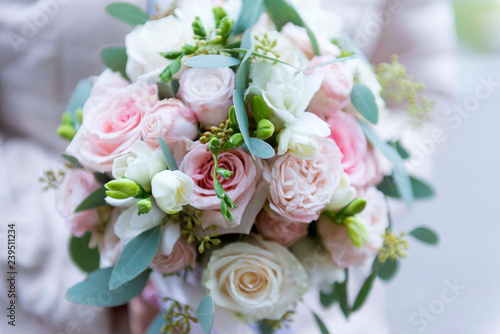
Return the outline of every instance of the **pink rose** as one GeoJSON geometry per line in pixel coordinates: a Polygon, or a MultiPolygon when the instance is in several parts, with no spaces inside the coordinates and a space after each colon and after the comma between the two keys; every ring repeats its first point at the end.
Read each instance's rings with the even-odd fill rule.
{"type": "Polygon", "coordinates": [[[352,185],[358,188],[375,185],[379,183],[383,177],[383,173],[379,167],[372,149],[369,145],[363,131],[354,116],[345,112],[338,111],[332,114],[328,121],[331,131],[330,137],[334,140],[340,149],[343,155],[342,164],[344,170],[349,176],[352,185]]]}
{"type": "Polygon", "coordinates": [[[180,100],[174,99],[159,101],[154,107],[147,112],[144,116],[142,131],[142,140],[147,143],[151,148],[159,148],[159,139],[160,137],[167,141],[173,139],[185,137],[192,140],[196,138],[198,134],[198,128],[195,116],[192,111],[183,104],[180,100]]]}
{"type": "Polygon", "coordinates": [[[200,220],[203,227],[215,226],[220,227],[219,233],[249,233],[257,215],[264,205],[268,187],[269,172],[265,161],[258,159],[254,159],[251,155],[241,148],[220,154],[218,159],[219,167],[234,172],[227,180],[218,175],[219,181],[229,197],[233,200],[237,207],[231,211],[235,223],[224,219],[220,211],[220,200],[215,193],[213,179],[215,165],[211,152],[207,150],[207,146],[197,142],[192,146],[180,165],[179,170],[189,176],[195,182],[195,188],[191,200],[191,205],[198,209],[204,210],[200,220]]]}
{"type": "Polygon", "coordinates": [[[198,121],[206,127],[213,125],[217,126],[222,122],[227,119],[229,110],[233,103],[232,97],[235,89],[235,73],[229,68],[191,68],[183,73],[180,80],[179,97],[196,115],[198,121]]]}
{"type": "Polygon", "coordinates": [[[271,215],[264,209],[258,216],[255,225],[260,235],[266,239],[278,243],[287,248],[289,247],[297,241],[308,234],[308,230],[309,224],[295,222],[271,215]]]}
{"type": "Polygon", "coordinates": [[[59,214],[67,221],[71,224],[71,229],[74,235],[78,236],[82,236],[85,232],[93,230],[100,222],[99,214],[97,209],[86,210],[75,214],[74,211],[78,206],[88,195],[101,186],[96,180],[92,173],[79,169],[70,169],[65,173],[64,180],[57,190],[56,195],[56,204],[59,214]]]}
{"type": "Polygon", "coordinates": [[[188,267],[194,268],[196,264],[196,250],[194,245],[189,245],[184,238],[179,238],[175,244],[171,254],[167,256],[160,253],[156,255],[151,264],[151,268],[158,272],[162,274],[170,274],[181,271],[188,267]]]}
{"type": "MultiPolygon", "coordinates": [[[[325,76],[320,89],[315,95],[311,101],[309,107],[312,112],[325,119],[333,113],[341,110],[347,106],[350,101],[350,96],[352,91],[354,78],[351,72],[345,64],[338,62],[316,68],[312,70],[322,72],[325,76]]],[[[314,57],[309,65],[311,67],[334,60],[336,58],[332,56],[324,56],[322,57],[314,57]]]]}
{"type": "Polygon", "coordinates": [[[124,88],[111,91],[100,89],[102,94],[91,93],[92,97],[85,103],[83,110],[83,124],[75,137],[67,149],[67,153],[76,157],[84,167],[101,172],[111,172],[113,160],[121,155],[129,152],[133,143],[141,138],[142,122],[144,116],[158,101],[157,86],[140,82],[128,86],[124,88]]]}
{"type": "MultiPolygon", "coordinates": [[[[297,47],[303,51],[306,56],[311,59],[315,56],[314,51],[309,37],[305,28],[297,26],[292,23],[288,23],[282,27],[280,33],[287,38],[297,47]]],[[[315,34],[319,45],[320,53],[323,56],[331,56],[338,57],[341,53],[340,49],[332,43],[325,37],[321,35],[315,34]]]]}
{"type": "Polygon", "coordinates": [[[96,80],[92,88],[88,101],[94,102],[102,100],[107,98],[119,92],[130,84],[119,72],[114,72],[110,69],[106,69],[96,80]]]}
{"type": "Polygon", "coordinates": [[[388,225],[388,213],[384,195],[375,188],[371,187],[359,193],[359,198],[363,198],[367,200],[367,205],[364,211],[359,216],[365,221],[369,235],[369,241],[360,248],[356,247],[352,242],[349,237],[346,227],[333,222],[326,217],[321,217],[318,223],[318,232],[322,239],[324,244],[331,256],[334,263],[341,268],[347,268],[353,266],[361,266],[371,257],[377,254],[383,245],[383,236],[388,225]]]}
{"type": "Polygon", "coordinates": [[[330,138],[318,138],[319,148],[316,158],[309,160],[300,159],[288,153],[278,158],[272,167],[271,184],[268,198],[270,208],[277,214],[289,220],[306,223],[310,223],[318,218],[322,210],[329,204],[336,189],[340,182],[343,170],[341,165],[342,155],[338,147],[330,138]]]}

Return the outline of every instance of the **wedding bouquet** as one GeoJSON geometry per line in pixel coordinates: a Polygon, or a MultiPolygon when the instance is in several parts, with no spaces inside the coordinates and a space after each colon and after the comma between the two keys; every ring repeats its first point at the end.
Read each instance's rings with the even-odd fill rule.
{"type": "MultiPolygon", "coordinates": [[[[267,334],[293,322],[293,311],[307,291],[317,291],[325,308],[338,302],[345,316],[361,308],[376,278],[390,279],[408,246],[404,235],[393,235],[386,197],[402,198],[410,207],[415,198],[431,197],[433,191],[423,182],[406,174],[404,163],[409,155],[398,140],[387,142],[377,135],[375,124],[390,117],[384,97],[406,104],[407,111],[422,122],[432,105],[421,95],[422,85],[411,80],[398,60],[373,68],[357,47],[333,26],[334,15],[317,9],[310,3],[303,9],[283,0],[224,1],[220,0],[182,0],[157,8],[158,15],[150,17],[132,4],[116,3],[107,6],[107,13],[136,27],[125,38],[125,46],[103,47],[100,57],[108,68],[99,76],[79,83],[57,133],[71,141],[64,155],[67,164],[62,172],[46,174],[50,186],[57,186],[58,210],[71,224],[73,235],[69,247],[74,262],[89,275],[86,280],[67,290],[66,298],[72,302],[105,307],[123,305],[146,289],[155,295],[162,311],[150,328],[150,333],[186,333],[198,331],[239,334],[249,324],[267,334]],[[372,263],[372,271],[351,304],[346,291],[349,269],[372,263]],[[323,30],[317,22],[322,21],[329,26],[323,30]],[[314,19],[307,19],[315,8],[314,19]]],[[[425,227],[409,233],[421,241],[436,243],[436,235],[425,227]]],[[[320,332],[329,333],[325,323],[315,314],[320,332]]]]}

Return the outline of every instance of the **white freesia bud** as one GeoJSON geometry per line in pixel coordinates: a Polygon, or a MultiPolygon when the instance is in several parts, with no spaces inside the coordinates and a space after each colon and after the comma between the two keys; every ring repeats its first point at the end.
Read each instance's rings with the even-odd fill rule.
{"type": "Polygon", "coordinates": [[[119,179],[125,177],[135,181],[143,187],[145,191],[151,191],[151,180],[153,176],[163,170],[167,169],[167,165],[161,150],[153,151],[147,144],[142,141],[138,141],[132,146],[131,153],[118,158],[114,160],[113,165],[112,174],[115,179],[119,179]]]}
{"type": "Polygon", "coordinates": [[[339,185],[336,190],[333,196],[329,205],[324,209],[327,211],[336,211],[346,206],[356,198],[357,194],[356,189],[352,186],[348,175],[344,172],[339,185]]]}
{"type": "Polygon", "coordinates": [[[180,171],[175,171],[165,170],[155,175],[152,180],[152,193],[159,207],[165,212],[169,214],[173,214],[181,211],[183,206],[189,203],[188,197],[194,192],[194,183],[192,179],[180,171]]]}

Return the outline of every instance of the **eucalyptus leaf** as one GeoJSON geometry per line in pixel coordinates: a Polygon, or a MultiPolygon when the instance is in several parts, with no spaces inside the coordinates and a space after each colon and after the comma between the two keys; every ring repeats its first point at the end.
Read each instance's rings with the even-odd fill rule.
{"type": "Polygon", "coordinates": [[[394,170],[393,177],[398,192],[404,200],[409,208],[412,207],[414,199],[411,181],[409,176],[404,169],[404,161],[399,154],[396,149],[380,138],[375,132],[366,122],[358,121],[364,132],[368,140],[375,146],[379,148],[382,153],[386,156],[393,165],[394,170]]]}
{"type": "Polygon", "coordinates": [[[164,319],[165,313],[160,312],[154,319],[147,329],[146,334],[157,334],[161,333],[161,331],[166,322],[165,317],[164,319]]]}
{"type": "Polygon", "coordinates": [[[404,148],[400,140],[399,140],[395,142],[390,142],[389,144],[395,148],[401,157],[401,158],[405,160],[409,158],[410,157],[410,153],[404,148]]]}
{"type": "Polygon", "coordinates": [[[428,228],[424,227],[419,227],[410,232],[409,234],[415,238],[425,243],[432,245],[437,245],[439,242],[439,238],[437,234],[435,232],[428,228]]]}
{"type": "Polygon", "coordinates": [[[241,90],[243,91],[247,89],[249,84],[250,64],[249,59],[253,52],[253,48],[250,48],[246,53],[240,65],[236,74],[236,88],[241,90]]]}
{"type": "Polygon", "coordinates": [[[95,208],[101,206],[108,205],[105,201],[106,196],[106,190],[104,186],[102,186],[94,191],[85,198],[77,207],[74,212],[75,213],[95,208]]]}
{"type": "Polygon", "coordinates": [[[374,283],[377,276],[377,272],[372,272],[368,278],[365,281],[357,296],[352,308],[352,311],[355,312],[360,309],[366,300],[372,288],[374,283]]]}
{"type": "Polygon", "coordinates": [[[109,283],[109,289],[114,290],[119,287],[140,275],[149,265],[154,258],[160,245],[160,225],[159,225],[142,233],[127,243],[120,255],[112,273],[109,283]]]}
{"type": "Polygon", "coordinates": [[[313,312],[313,315],[319,328],[321,332],[321,334],[330,334],[327,328],[323,322],[319,317],[318,315],[313,312]]]}
{"type": "Polygon", "coordinates": [[[106,12],[111,16],[133,26],[141,25],[147,22],[149,19],[148,15],[140,8],[137,6],[129,3],[121,2],[110,3],[106,8],[106,12]]]}
{"type": "MultiPolygon", "coordinates": [[[[435,193],[432,187],[423,181],[412,176],[410,178],[413,195],[415,199],[425,199],[433,197],[435,193]]],[[[402,198],[396,186],[393,176],[384,176],[383,181],[377,186],[378,190],[379,190],[389,197],[396,198],[402,198]]]]}
{"type": "Polygon", "coordinates": [[[165,159],[167,163],[168,168],[172,171],[177,170],[178,168],[177,164],[168,146],[165,142],[163,138],[160,137],[159,140],[160,146],[162,150],[165,159]]]}
{"type": "MultiPolygon", "coordinates": [[[[257,157],[263,159],[269,159],[275,156],[275,151],[273,147],[269,144],[261,139],[251,137],[250,140],[251,151],[255,157],[257,157]]],[[[248,147],[245,143],[243,146],[244,149],[248,150],[248,147]]]]}
{"type": "Polygon", "coordinates": [[[80,125],[77,119],[76,114],[76,110],[83,107],[89,96],[92,89],[93,85],[91,81],[87,79],[84,79],[79,81],[72,94],[69,102],[67,107],[67,111],[69,112],[72,117],[73,121],[75,124],[77,130],[80,125]]]}
{"type": "Polygon", "coordinates": [[[203,68],[219,68],[230,67],[238,65],[242,62],[239,59],[227,56],[219,55],[202,55],[200,56],[196,56],[188,59],[184,64],[190,67],[203,68]]]}
{"type": "Polygon", "coordinates": [[[197,318],[201,327],[206,334],[210,334],[213,326],[214,310],[214,303],[211,295],[205,295],[201,301],[196,311],[197,318]]]}
{"type": "Polygon", "coordinates": [[[379,112],[375,97],[371,89],[364,85],[360,84],[354,84],[351,95],[351,101],[354,106],[359,113],[366,119],[373,124],[377,124],[379,119],[379,112]]]}
{"type": "Polygon", "coordinates": [[[97,247],[91,249],[89,246],[90,241],[92,236],[91,232],[86,232],[82,237],[78,237],[74,236],[70,239],[69,248],[70,257],[77,266],[83,271],[89,273],[94,271],[99,268],[100,260],[100,256],[97,247]]]}
{"type": "Polygon", "coordinates": [[[380,264],[380,266],[378,272],[378,277],[385,281],[388,281],[393,278],[397,271],[399,266],[399,262],[398,260],[394,261],[388,260],[385,262],[380,264]]]}
{"type": "Polygon", "coordinates": [[[343,313],[346,318],[349,318],[351,311],[348,300],[347,288],[348,282],[348,269],[345,269],[345,281],[342,283],[335,283],[335,288],[337,295],[340,307],[343,313]]]}
{"type": "Polygon", "coordinates": [[[127,56],[126,50],[124,46],[106,46],[101,49],[100,52],[101,59],[105,66],[116,72],[119,72],[124,78],[128,80],[126,72],[126,66],[128,57],[127,56]]]}
{"type": "Polygon", "coordinates": [[[75,168],[83,168],[81,164],[79,163],[78,159],[73,156],[65,154],[60,155],[69,163],[75,168]]]}
{"type": "Polygon", "coordinates": [[[252,147],[250,143],[249,125],[248,120],[248,116],[244,99],[244,92],[240,89],[236,89],[233,95],[233,99],[238,126],[239,127],[245,143],[251,155],[253,155],[252,147]]]}
{"type": "Polygon", "coordinates": [[[235,35],[242,33],[248,29],[251,29],[259,19],[265,8],[263,0],[242,0],[242,6],[239,17],[236,23],[232,33],[235,35]]]}
{"type": "Polygon", "coordinates": [[[145,287],[151,271],[150,269],[146,270],[133,280],[128,282],[118,289],[111,291],[109,289],[109,281],[114,267],[107,267],[96,271],[92,273],[83,281],[70,288],[66,293],[65,298],[69,301],[75,303],[93,306],[104,307],[113,307],[123,305],[127,303],[134,297],[138,295],[145,287]]]}
{"type": "Polygon", "coordinates": [[[327,294],[320,292],[320,301],[322,305],[326,308],[328,308],[336,302],[338,301],[338,297],[335,288],[334,288],[331,293],[327,294]]]}

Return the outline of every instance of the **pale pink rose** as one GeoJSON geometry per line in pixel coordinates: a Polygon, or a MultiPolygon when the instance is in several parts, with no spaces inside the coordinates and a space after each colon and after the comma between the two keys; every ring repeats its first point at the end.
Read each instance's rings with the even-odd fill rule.
{"type": "Polygon", "coordinates": [[[219,154],[218,161],[219,167],[234,172],[227,180],[218,175],[219,181],[229,197],[236,204],[237,208],[231,211],[235,223],[224,219],[220,211],[220,200],[215,193],[213,178],[215,165],[211,152],[207,150],[207,146],[197,142],[192,146],[180,165],[179,170],[191,178],[195,184],[194,192],[190,199],[192,206],[203,211],[200,220],[203,227],[216,226],[221,228],[217,231],[221,234],[228,233],[249,233],[257,215],[264,205],[268,188],[269,171],[266,162],[260,159],[254,159],[251,155],[241,148],[219,154]]]}
{"type": "Polygon", "coordinates": [[[97,209],[86,210],[75,214],[74,211],[78,206],[88,195],[101,186],[96,180],[92,173],[79,169],[70,169],[65,173],[64,180],[57,190],[56,195],[56,204],[58,212],[66,221],[70,223],[73,234],[77,236],[82,236],[85,232],[93,230],[100,222],[99,214],[97,209]]]}
{"type": "Polygon", "coordinates": [[[154,284],[151,280],[148,280],[148,281],[145,287],[141,293],[141,299],[151,306],[152,307],[158,310],[160,310],[161,306],[161,301],[162,299],[159,293],[154,284]]]}
{"type": "Polygon", "coordinates": [[[206,127],[213,125],[218,125],[223,121],[227,119],[229,110],[233,103],[232,97],[235,89],[235,73],[229,68],[191,68],[183,73],[180,80],[179,97],[196,115],[198,121],[206,127]]]}
{"type": "MultiPolygon", "coordinates": [[[[310,111],[315,113],[319,116],[324,119],[328,118],[332,113],[340,111],[348,105],[353,86],[353,76],[350,70],[343,63],[339,62],[318,67],[312,70],[322,72],[325,76],[320,89],[315,95],[311,101],[309,107],[310,111]]],[[[322,57],[314,57],[310,63],[310,67],[316,66],[320,64],[335,60],[335,57],[331,56],[324,56],[322,57]]]]}
{"type": "Polygon", "coordinates": [[[175,99],[161,100],[151,109],[145,114],[142,127],[142,140],[147,143],[151,148],[159,148],[159,138],[163,138],[167,142],[177,138],[182,138],[195,139],[198,134],[198,127],[195,116],[192,111],[179,100],[175,99]]]}
{"type": "Polygon", "coordinates": [[[104,95],[91,93],[92,97],[85,104],[83,110],[83,124],[75,137],[67,149],[67,153],[76,157],[84,167],[101,172],[111,172],[113,160],[130,151],[132,144],[141,138],[142,123],[144,115],[158,102],[157,86],[139,82],[113,92],[102,90],[104,95]]]}
{"type": "Polygon", "coordinates": [[[270,190],[268,197],[270,209],[279,215],[289,220],[307,223],[317,220],[321,212],[329,203],[336,189],[340,182],[343,170],[341,164],[342,154],[333,140],[326,138],[318,138],[319,146],[318,152],[315,158],[310,160],[300,159],[288,153],[280,157],[273,163],[270,190]]]}
{"type": "Polygon", "coordinates": [[[287,248],[294,244],[295,242],[308,234],[308,230],[309,224],[302,223],[288,220],[284,218],[273,215],[270,215],[264,208],[258,216],[256,220],[255,225],[260,235],[265,239],[273,241],[287,248]]]}
{"type": "Polygon", "coordinates": [[[90,101],[94,100],[94,102],[99,101],[120,92],[123,88],[127,87],[130,83],[118,72],[114,72],[109,69],[104,70],[100,76],[96,79],[89,96],[90,101]]]}
{"type": "MultiPolygon", "coordinates": [[[[296,46],[303,51],[306,56],[311,59],[315,56],[311,41],[309,37],[305,28],[297,26],[292,23],[288,23],[282,27],[280,33],[287,38],[296,46]]],[[[316,34],[316,38],[318,42],[321,56],[331,56],[338,57],[341,53],[340,49],[335,45],[329,41],[326,37],[316,34]]]]}
{"type": "Polygon", "coordinates": [[[354,187],[361,188],[378,184],[383,179],[383,172],[379,167],[372,148],[371,148],[361,127],[354,116],[345,112],[340,111],[332,114],[328,120],[330,126],[331,132],[330,138],[334,140],[340,149],[343,155],[342,164],[344,170],[349,176],[351,183],[354,187]]]}
{"type": "Polygon", "coordinates": [[[196,264],[196,254],[197,252],[194,245],[189,245],[184,238],[179,238],[175,244],[171,254],[167,256],[160,253],[156,255],[151,264],[151,268],[158,272],[162,274],[170,274],[178,272],[184,270],[189,267],[194,268],[196,264]]]}
{"type": "Polygon", "coordinates": [[[367,205],[364,211],[359,216],[365,221],[369,235],[369,241],[360,248],[356,247],[352,242],[349,237],[346,227],[335,223],[326,217],[321,217],[318,223],[318,232],[322,239],[324,244],[331,256],[334,263],[341,268],[347,268],[353,266],[362,266],[370,258],[377,254],[383,245],[383,236],[389,224],[388,219],[388,211],[384,195],[373,186],[359,193],[358,197],[363,198],[367,200],[367,205]]]}

